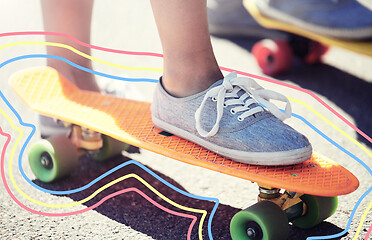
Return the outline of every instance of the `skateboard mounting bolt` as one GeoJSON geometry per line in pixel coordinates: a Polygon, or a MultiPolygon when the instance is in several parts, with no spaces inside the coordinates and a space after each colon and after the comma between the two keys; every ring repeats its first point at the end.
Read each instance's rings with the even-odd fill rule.
{"type": "Polygon", "coordinates": [[[263,199],[273,199],[279,197],[279,190],[281,189],[275,188],[270,188],[270,189],[262,187],[259,187],[259,197],[263,199]]]}
{"type": "Polygon", "coordinates": [[[259,225],[255,222],[252,221],[247,224],[247,228],[246,232],[248,237],[251,239],[262,239],[263,236],[262,231],[259,225]]]}
{"type": "Polygon", "coordinates": [[[101,138],[101,134],[100,133],[85,127],[80,128],[82,129],[82,135],[83,139],[88,141],[91,140],[97,140],[101,138]]]}
{"type": "Polygon", "coordinates": [[[267,56],[267,59],[268,63],[273,64],[275,60],[273,55],[271,54],[267,56]]]}
{"type": "Polygon", "coordinates": [[[277,194],[279,191],[279,189],[277,188],[268,189],[260,187],[259,190],[261,193],[270,194],[277,194]]]}
{"type": "Polygon", "coordinates": [[[52,169],[53,167],[53,162],[50,155],[47,153],[45,152],[41,154],[40,161],[43,167],[47,169],[52,169]]]}
{"type": "Polygon", "coordinates": [[[249,228],[248,227],[247,232],[248,237],[253,238],[251,237],[255,237],[256,234],[254,229],[253,228],[249,228]]]}

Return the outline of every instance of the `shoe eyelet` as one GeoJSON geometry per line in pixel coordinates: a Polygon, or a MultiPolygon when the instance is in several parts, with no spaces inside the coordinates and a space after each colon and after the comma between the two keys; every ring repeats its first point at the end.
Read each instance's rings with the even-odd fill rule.
{"type": "Polygon", "coordinates": [[[224,103],[223,106],[224,108],[227,107],[226,103],[224,103]]]}
{"type": "Polygon", "coordinates": [[[213,97],[211,98],[213,102],[216,102],[217,100],[217,98],[215,97],[213,97]]]}
{"type": "Polygon", "coordinates": [[[230,109],[230,113],[232,114],[236,114],[236,111],[234,109],[230,109]]]}
{"type": "Polygon", "coordinates": [[[238,121],[240,121],[240,122],[244,120],[240,115],[238,118],[237,116],[238,121]]]}

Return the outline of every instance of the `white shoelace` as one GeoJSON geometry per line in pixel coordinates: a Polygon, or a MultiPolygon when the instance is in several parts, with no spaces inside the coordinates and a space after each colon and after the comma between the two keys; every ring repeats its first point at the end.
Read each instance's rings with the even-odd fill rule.
{"type": "Polygon", "coordinates": [[[223,113],[223,108],[227,106],[238,105],[238,106],[231,109],[231,114],[243,113],[236,118],[241,121],[254,114],[264,111],[262,107],[258,105],[251,108],[250,105],[260,103],[268,109],[271,113],[282,121],[290,117],[292,113],[289,100],[282,94],[262,88],[256,81],[251,78],[243,77],[238,77],[235,71],[225,77],[222,84],[211,89],[207,92],[200,106],[195,113],[196,128],[199,134],[203,137],[208,137],[213,136],[218,132],[223,113]],[[209,132],[202,128],[200,121],[200,116],[206,101],[210,98],[216,102],[217,115],[215,124],[209,132]],[[277,106],[270,102],[270,99],[281,101],[286,103],[285,112],[282,112],[277,106]],[[237,93],[241,90],[245,90],[245,93],[239,97],[237,93]]]}

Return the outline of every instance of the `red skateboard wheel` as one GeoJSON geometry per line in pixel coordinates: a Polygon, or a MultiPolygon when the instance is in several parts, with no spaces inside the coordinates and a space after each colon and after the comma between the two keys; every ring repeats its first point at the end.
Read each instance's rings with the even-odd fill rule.
{"type": "Polygon", "coordinates": [[[258,42],[254,45],[252,49],[252,53],[257,61],[258,64],[262,70],[264,74],[272,76],[285,72],[290,68],[292,64],[293,54],[291,48],[287,42],[282,40],[277,40],[265,39],[258,42]]]}

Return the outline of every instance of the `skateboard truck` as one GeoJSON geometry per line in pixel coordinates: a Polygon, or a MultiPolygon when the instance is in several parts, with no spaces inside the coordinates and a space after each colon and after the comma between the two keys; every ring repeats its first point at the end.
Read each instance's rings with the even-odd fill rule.
{"type": "Polygon", "coordinates": [[[128,149],[129,145],[120,141],[118,141],[92,129],[83,126],[72,124],[71,132],[68,136],[68,138],[76,148],[78,156],[86,154],[94,160],[97,161],[104,161],[107,159],[117,155],[120,155],[122,151],[128,149]]]}
{"type": "Polygon", "coordinates": [[[287,216],[289,221],[297,217],[302,216],[306,214],[306,204],[299,198],[304,194],[288,191],[283,192],[285,193],[280,193],[280,189],[266,186],[262,185],[259,185],[259,189],[258,202],[265,201],[269,201],[274,203],[278,206],[285,212],[287,216]]]}
{"type": "Polygon", "coordinates": [[[76,146],[76,148],[85,153],[92,155],[96,154],[98,150],[102,148],[103,145],[102,134],[86,127],[82,127],[77,125],[73,125],[72,128],[69,138],[70,138],[72,143],[76,146]]]}

